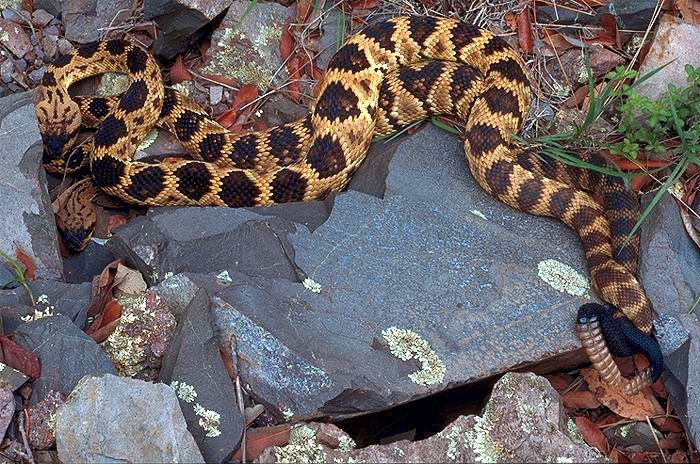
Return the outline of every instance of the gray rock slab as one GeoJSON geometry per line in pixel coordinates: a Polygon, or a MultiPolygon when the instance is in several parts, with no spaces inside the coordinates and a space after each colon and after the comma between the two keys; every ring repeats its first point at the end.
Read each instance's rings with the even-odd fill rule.
{"type": "Polygon", "coordinates": [[[130,17],[132,4],[131,0],[62,0],[61,5],[62,21],[65,27],[65,37],[73,42],[86,43],[97,40],[101,37],[105,29],[111,26],[120,24],[130,17]]]}
{"type": "Polygon", "coordinates": [[[416,441],[403,440],[388,444],[373,445],[359,449],[352,449],[353,443],[349,436],[332,424],[300,424],[291,429],[289,446],[268,448],[255,462],[365,462],[369,463],[442,462],[606,462],[605,457],[584,443],[579,433],[568,417],[558,394],[545,379],[530,373],[508,373],[496,383],[491,397],[481,415],[461,416],[440,432],[424,440],[416,441]]]}
{"type": "Polygon", "coordinates": [[[37,280],[28,283],[36,303],[34,306],[27,291],[23,286],[10,290],[0,290],[0,318],[3,330],[7,333],[13,332],[22,321],[22,317],[34,317],[38,313],[62,314],[71,319],[76,326],[81,329],[87,328],[87,311],[91,296],[91,284],[87,283],[79,284],[71,284],[59,281],[47,280],[37,280]]]}
{"type": "MultiPolygon", "coordinates": [[[[576,308],[588,299],[557,291],[538,277],[538,262],[554,258],[585,274],[585,263],[576,235],[558,222],[521,213],[501,204],[482,191],[469,176],[460,141],[430,125],[401,143],[393,159],[383,146],[374,147],[370,160],[356,175],[351,191],[337,196],[329,219],[313,230],[302,225],[289,224],[286,239],[291,246],[295,277],[262,275],[240,267],[228,269],[228,285],[214,274],[189,276],[195,286],[209,289],[220,326],[236,334],[238,354],[256,362],[242,365],[242,374],[252,391],[276,411],[303,417],[325,415],[340,417],[378,410],[572,350],[579,346],[572,329],[576,308]],[[443,381],[429,387],[415,384],[407,375],[419,369],[418,363],[398,360],[383,344],[382,331],[393,326],[414,331],[428,343],[447,368],[443,381]],[[320,286],[315,294],[311,280],[320,286]]],[[[189,220],[191,230],[197,230],[201,216],[189,220]]],[[[266,219],[250,215],[247,227],[266,219]]],[[[279,249],[279,232],[274,242],[279,249]]],[[[259,246],[270,246],[260,239],[259,246]]]]}
{"type": "Polygon", "coordinates": [[[236,402],[236,392],[221,358],[217,336],[214,331],[209,298],[205,290],[199,290],[188,306],[184,318],[178,326],[178,331],[168,350],[163,362],[161,373],[162,380],[172,386],[178,394],[180,405],[189,429],[198,445],[206,462],[226,462],[238,447],[244,431],[244,421],[236,402]],[[205,410],[214,411],[217,415],[217,420],[208,427],[202,427],[202,414],[197,405],[205,410]],[[193,388],[196,393],[196,398],[190,398],[188,388],[193,388]]]}
{"type": "Polygon", "coordinates": [[[0,146],[4,147],[3,155],[0,159],[0,198],[2,198],[0,212],[0,250],[12,257],[15,257],[15,247],[19,246],[36,263],[36,277],[58,279],[62,277],[62,265],[59,252],[53,211],[46,185],[45,174],[41,164],[42,150],[35,112],[30,94],[27,92],[0,98],[0,146]]]}
{"type": "Polygon", "coordinates": [[[688,23],[677,17],[666,14],[659,21],[655,36],[646,58],[640,68],[639,73],[643,75],[665,65],[665,67],[634,89],[641,94],[656,100],[668,90],[668,85],[672,84],[678,87],[687,87],[687,74],[684,68],[688,64],[695,66],[700,66],[700,50],[696,45],[700,37],[700,26],[688,23]]]}
{"type": "Polygon", "coordinates": [[[297,279],[297,274],[286,238],[295,225],[288,218],[310,227],[320,225],[328,215],[330,207],[327,201],[289,205],[277,205],[265,208],[250,209],[200,208],[161,208],[149,211],[146,216],[137,218],[116,229],[107,245],[114,255],[126,259],[131,266],[140,271],[149,284],[160,282],[170,275],[188,271],[202,273],[228,269],[244,271],[249,274],[290,279],[297,279]]]}
{"type": "Polygon", "coordinates": [[[161,31],[154,44],[154,53],[168,60],[186,48],[190,41],[194,39],[193,35],[205,25],[215,18],[231,5],[232,0],[150,0],[144,3],[144,14],[147,20],[155,20],[161,31]]]}
{"type": "Polygon", "coordinates": [[[106,373],[115,374],[116,372],[110,360],[97,343],[83,332],[67,317],[63,315],[56,315],[42,318],[18,327],[15,336],[14,341],[27,350],[32,352],[39,358],[41,365],[41,376],[33,384],[33,391],[29,402],[33,405],[39,402],[52,390],[68,395],[82,378],[87,375],[98,375],[106,373]]]}
{"type": "Polygon", "coordinates": [[[225,76],[245,84],[255,84],[262,93],[271,82],[276,86],[280,86],[287,82],[288,77],[286,69],[283,65],[279,49],[280,40],[285,21],[293,15],[293,8],[270,2],[257,2],[250,0],[236,0],[231,5],[224,19],[212,35],[211,44],[206,56],[204,71],[225,76]]]}
{"type": "Polygon", "coordinates": [[[64,260],[64,277],[66,282],[73,283],[92,282],[93,277],[100,274],[107,265],[115,260],[115,258],[111,251],[104,245],[91,241],[85,249],[79,253],[75,253],[64,260]]]}
{"type": "MultiPolygon", "coordinates": [[[[695,306],[700,295],[700,252],[687,235],[679,215],[678,206],[669,195],[665,195],[652,211],[642,227],[642,239],[640,276],[644,287],[658,312],[673,317],[673,323],[668,325],[669,318],[664,319],[662,324],[656,324],[656,329],[661,335],[662,347],[667,354],[665,360],[667,370],[664,380],[671,395],[678,415],[695,443],[700,443],[700,373],[696,366],[700,365],[700,327],[699,308],[695,306]],[[665,341],[671,346],[663,346],[665,341]]],[[[644,206],[652,199],[650,194],[643,201],[644,206]]]]}
{"type": "Polygon", "coordinates": [[[99,377],[87,376],[81,380],[65,404],[59,407],[56,417],[56,439],[58,454],[61,462],[176,462],[199,463],[204,461],[187,427],[173,390],[164,384],[157,384],[109,375],[99,377]]]}

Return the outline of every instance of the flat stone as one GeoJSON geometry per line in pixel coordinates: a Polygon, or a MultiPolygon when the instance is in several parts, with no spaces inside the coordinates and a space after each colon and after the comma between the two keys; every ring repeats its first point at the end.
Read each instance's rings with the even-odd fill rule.
{"type": "Polygon", "coordinates": [[[68,395],[73,389],[81,378],[87,375],[97,375],[105,373],[116,373],[111,361],[93,339],[88,336],[67,317],[63,315],[56,315],[39,319],[21,326],[17,328],[14,341],[27,350],[32,352],[39,358],[41,365],[41,377],[32,383],[33,390],[30,401],[33,406],[42,400],[53,390],[68,395]]]}
{"type": "Polygon", "coordinates": [[[605,458],[596,450],[585,445],[575,426],[567,416],[558,394],[545,379],[530,373],[508,373],[496,383],[491,397],[480,416],[461,416],[439,433],[420,441],[403,440],[388,444],[373,445],[359,449],[352,449],[354,444],[350,437],[332,424],[299,424],[290,432],[290,442],[287,446],[269,448],[254,462],[356,462],[379,463],[430,462],[606,462],[605,458]]]}
{"type": "Polygon", "coordinates": [[[173,390],[164,384],[157,384],[109,375],[99,377],[87,376],[81,380],[65,404],[59,408],[56,419],[56,438],[58,454],[61,462],[177,462],[199,463],[204,461],[187,427],[173,390]]]}
{"type": "Polygon", "coordinates": [[[287,82],[288,77],[286,67],[282,66],[282,60],[279,49],[279,45],[284,24],[288,17],[292,17],[294,9],[275,3],[265,3],[246,0],[237,0],[232,3],[223,21],[212,35],[211,44],[206,56],[204,70],[209,73],[221,75],[245,84],[255,84],[262,93],[272,81],[273,85],[280,86],[287,82]]]}
{"type": "Polygon", "coordinates": [[[13,417],[15,410],[15,402],[12,390],[2,387],[0,390],[0,440],[2,440],[5,436],[6,431],[13,417]]]}
{"type": "Polygon", "coordinates": [[[155,20],[159,27],[160,33],[154,44],[154,52],[159,56],[169,60],[186,48],[190,42],[196,39],[196,32],[215,18],[231,5],[232,0],[150,0],[144,4],[144,14],[147,20],[155,20]]]}
{"type": "Polygon", "coordinates": [[[91,241],[85,249],[79,253],[76,253],[64,259],[63,265],[65,281],[71,283],[91,282],[94,276],[99,275],[106,266],[115,260],[113,253],[104,245],[91,241]]]}
{"type": "MultiPolygon", "coordinates": [[[[690,313],[700,293],[700,253],[694,243],[688,238],[679,215],[677,203],[669,196],[665,194],[642,225],[640,277],[643,285],[656,310],[673,318],[673,322],[668,324],[668,318],[655,324],[665,353],[666,374],[664,382],[672,397],[676,412],[695,443],[700,443],[700,398],[697,393],[700,388],[700,373],[696,367],[700,361],[700,322],[698,306],[690,313]]],[[[651,201],[652,193],[644,197],[643,208],[651,201]]]]}
{"type": "Polygon", "coordinates": [[[87,283],[79,284],[70,284],[58,281],[48,280],[37,280],[28,283],[35,301],[33,305],[27,290],[23,287],[18,287],[14,289],[0,291],[0,306],[2,310],[0,316],[5,332],[13,332],[23,320],[29,318],[34,319],[39,314],[61,314],[67,316],[80,330],[87,327],[87,310],[91,297],[91,284],[87,283]]]}
{"type": "Polygon", "coordinates": [[[10,21],[4,19],[0,19],[0,41],[4,47],[14,54],[17,58],[21,58],[33,48],[29,37],[20,24],[10,21]]]}
{"type": "Polygon", "coordinates": [[[639,75],[642,76],[662,66],[666,66],[634,89],[638,92],[653,99],[657,99],[667,92],[669,83],[682,88],[687,87],[687,74],[684,68],[686,64],[700,65],[700,49],[696,45],[700,37],[700,26],[687,23],[681,19],[671,15],[664,15],[659,21],[654,39],[647,55],[639,70],[639,75]]]}
{"type": "Polygon", "coordinates": [[[0,365],[2,368],[0,371],[0,389],[6,389],[12,392],[16,390],[24,384],[29,378],[23,373],[1,362],[0,365]]]}
{"type": "Polygon", "coordinates": [[[36,25],[40,27],[44,27],[48,25],[50,21],[54,19],[54,15],[45,10],[41,9],[35,9],[32,14],[32,22],[36,25]]]}
{"type": "Polygon", "coordinates": [[[610,428],[604,431],[604,434],[611,446],[616,446],[620,448],[637,445],[645,450],[652,451],[658,450],[658,446],[656,441],[660,436],[654,438],[654,433],[645,422],[635,422],[610,428]]]}
{"type": "Polygon", "coordinates": [[[613,2],[608,2],[602,6],[595,9],[595,14],[590,14],[587,12],[580,13],[574,9],[562,8],[555,6],[544,5],[538,9],[538,20],[542,21],[548,24],[551,23],[567,25],[594,25],[599,26],[601,23],[601,16],[606,13],[612,14],[615,18],[620,29],[641,30],[646,29],[653,15],[656,4],[655,0],[620,0],[613,2]]]}
{"type": "Polygon", "coordinates": [[[178,327],[178,332],[164,360],[161,376],[162,380],[172,386],[178,394],[180,405],[190,430],[202,453],[206,462],[227,462],[237,448],[243,435],[244,421],[236,402],[236,392],[221,357],[217,337],[213,331],[210,300],[205,290],[199,290],[190,303],[178,327]],[[206,413],[215,414],[216,420],[202,425],[202,420],[206,413]],[[192,397],[192,392],[196,392],[196,397],[192,397]]]}
{"type": "MultiPolygon", "coordinates": [[[[65,38],[71,41],[81,43],[87,43],[100,39],[101,29],[123,22],[131,13],[131,0],[63,0],[61,4],[62,19],[65,27],[65,38]]],[[[50,13],[52,9],[46,8],[50,13]]]]}
{"type": "Polygon", "coordinates": [[[19,246],[33,261],[36,267],[36,276],[40,278],[60,279],[62,275],[62,265],[59,252],[53,211],[46,185],[45,174],[41,163],[42,150],[34,107],[29,93],[22,93],[0,98],[0,146],[5,147],[0,162],[0,196],[2,200],[0,212],[0,250],[11,256],[15,256],[15,245],[19,246]]]}
{"type": "Polygon", "coordinates": [[[39,449],[43,450],[51,447],[55,444],[54,427],[55,414],[59,406],[65,402],[67,396],[60,392],[50,391],[42,401],[33,406],[28,409],[29,422],[29,430],[28,439],[33,449],[39,449]]]}

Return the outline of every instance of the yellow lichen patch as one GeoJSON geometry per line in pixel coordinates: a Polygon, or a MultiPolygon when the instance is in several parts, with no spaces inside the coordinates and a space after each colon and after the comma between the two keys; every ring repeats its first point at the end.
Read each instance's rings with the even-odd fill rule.
{"type": "Polygon", "coordinates": [[[187,403],[193,402],[197,396],[197,393],[194,387],[184,382],[172,381],[170,384],[170,386],[175,392],[178,398],[182,400],[187,403]]]}
{"type": "Polygon", "coordinates": [[[444,379],[446,369],[444,364],[426,341],[413,331],[394,327],[390,327],[381,332],[388,345],[392,354],[400,359],[405,361],[415,359],[419,361],[421,365],[421,369],[409,375],[409,378],[416,384],[425,386],[437,384],[441,383],[444,379]]]}
{"type": "Polygon", "coordinates": [[[306,277],[302,283],[305,288],[315,293],[320,293],[322,289],[321,285],[309,277],[306,277]]]}
{"type": "Polygon", "coordinates": [[[291,430],[288,445],[281,447],[275,447],[274,450],[275,457],[277,462],[292,462],[303,463],[326,462],[326,455],[322,446],[316,440],[316,431],[306,425],[300,425],[295,427],[291,430]]]}
{"type": "Polygon", "coordinates": [[[554,259],[547,259],[538,263],[538,276],[556,290],[575,296],[581,296],[585,295],[590,287],[590,283],[587,278],[569,266],[554,259]]]}

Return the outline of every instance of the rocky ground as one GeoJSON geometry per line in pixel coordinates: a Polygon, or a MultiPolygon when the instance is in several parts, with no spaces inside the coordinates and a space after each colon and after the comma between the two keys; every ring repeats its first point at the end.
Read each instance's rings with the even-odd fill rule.
{"type": "MultiPolygon", "coordinates": [[[[460,16],[506,36],[525,56],[537,91],[525,135],[562,131],[568,124],[580,122],[588,104],[583,47],[587,48],[595,85],[618,64],[650,71],[673,60],[638,90],[654,98],[666,91],[668,82],[685,85],[685,63],[700,65],[700,1],[619,2],[613,10],[588,1],[556,6],[478,3],[446,6],[430,1],[348,0],[340,3],[167,0],[142,1],[0,0],[0,145],[6,149],[0,160],[0,257],[0,456],[7,462],[95,462],[116,460],[154,462],[458,462],[533,461],[698,462],[700,329],[697,313],[700,283],[698,171],[689,168],[674,195],[654,196],[674,166],[661,155],[645,163],[658,171],[612,157],[620,169],[636,171],[632,186],[653,209],[642,225],[642,281],[659,314],[655,324],[667,366],[661,380],[632,398],[603,383],[587,365],[572,328],[577,306],[595,299],[577,237],[560,223],[514,211],[483,192],[469,175],[462,146],[448,119],[438,119],[374,145],[348,189],[322,201],[246,209],[176,208],[138,209],[99,197],[96,236],[83,252],[71,255],[59,240],[54,219],[55,199],[76,179],[43,173],[40,138],[32,103],[48,63],[81,44],[101,38],[124,37],[151,50],[162,62],[166,83],[191,96],[231,131],[257,130],[290,121],[306,113],[327,62],[346,35],[381,17],[421,11],[460,16]]],[[[157,133],[140,147],[139,157],[182,152],[169,133],[157,133]]],[[[125,82],[113,75],[80,84],[78,92],[108,94],[123,92],[125,82]]],[[[645,365],[642,357],[618,360],[626,374],[645,365]]],[[[610,132],[615,114],[604,114],[596,130],[610,132]]]]}

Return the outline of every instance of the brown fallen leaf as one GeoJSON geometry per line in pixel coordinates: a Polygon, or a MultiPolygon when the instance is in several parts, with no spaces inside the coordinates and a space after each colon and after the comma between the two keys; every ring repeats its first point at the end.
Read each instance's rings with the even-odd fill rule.
{"type": "Polygon", "coordinates": [[[589,390],[594,393],[600,402],[615,413],[622,417],[635,420],[646,420],[646,417],[650,417],[664,415],[665,412],[648,387],[635,395],[625,395],[622,385],[609,385],[601,381],[599,372],[592,368],[582,369],[581,373],[588,386],[589,390]]]}
{"type": "Polygon", "coordinates": [[[102,342],[106,339],[115,331],[121,316],[121,305],[114,299],[106,304],[103,312],[94,319],[86,330],[86,334],[98,343],[102,342]]]}
{"type": "Polygon", "coordinates": [[[673,417],[657,417],[659,418],[652,419],[652,421],[659,431],[666,433],[680,433],[684,432],[684,428],[681,422],[677,419],[673,417]]]}
{"type": "Polygon", "coordinates": [[[287,61],[287,68],[289,79],[289,83],[287,86],[287,93],[290,98],[298,103],[301,99],[301,90],[299,81],[302,75],[302,61],[299,55],[295,55],[287,61]]]}
{"type": "Polygon", "coordinates": [[[290,30],[291,22],[291,18],[287,19],[283,27],[280,42],[280,54],[282,61],[285,61],[289,58],[293,51],[295,46],[295,41],[293,36],[290,30]]]}
{"type": "Polygon", "coordinates": [[[130,268],[120,263],[119,263],[113,280],[116,282],[115,289],[127,294],[136,295],[140,294],[146,291],[147,287],[142,275],[139,271],[130,268]]]}
{"type": "Polygon", "coordinates": [[[258,98],[258,90],[256,85],[252,84],[246,84],[241,86],[238,92],[234,97],[229,109],[216,118],[217,122],[226,128],[230,128],[234,126],[238,120],[239,112],[241,107],[253,101],[258,98]]]}
{"type": "Polygon", "coordinates": [[[685,448],[685,439],[679,436],[669,436],[665,437],[661,437],[658,441],[659,443],[659,448],[666,450],[676,450],[685,448]]]}
{"type": "Polygon", "coordinates": [[[631,462],[627,456],[620,451],[616,449],[613,449],[608,456],[608,460],[609,459],[611,463],[616,464],[630,463],[631,462]]]}
{"type": "Polygon", "coordinates": [[[560,396],[565,407],[576,409],[596,409],[602,405],[591,391],[570,391],[560,396]]]}
{"type": "Polygon", "coordinates": [[[674,3],[675,8],[680,12],[684,20],[692,24],[700,25],[700,0],[675,0],[674,3]]]}
{"type": "Polygon", "coordinates": [[[516,20],[519,46],[525,53],[530,54],[532,53],[534,44],[532,24],[530,18],[530,12],[529,7],[526,7],[518,14],[516,20]]]}
{"type": "MultiPolygon", "coordinates": [[[[246,458],[249,463],[261,455],[263,451],[269,447],[276,446],[284,446],[288,444],[291,427],[289,423],[274,426],[249,429],[246,434],[245,449],[246,447],[246,458]]],[[[242,458],[242,447],[236,451],[233,457],[234,461],[240,462],[242,458]]]]}
{"type": "Polygon", "coordinates": [[[668,462],[672,463],[681,464],[686,464],[690,462],[690,460],[687,453],[683,451],[679,450],[678,450],[674,452],[668,457],[668,462]]]}
{"type": "Polygon", "coordinates": [[[578,416],[573,419],[583,439],[588,445],[596,448],[605,455],[607,455],[609,447],[608,441],[601,431],[595,425],[591,420],[584,416],[578,416]]]}
{"type": "Polygon", "coordinates": [[[560,392],[564,391],[572,383],[574,379],[571,375],[565,374],[550,374],[543,376],[548,380],[552,386],[556,391],[560,392]]]}
{"type": "Polygon", "coordinates": [[[33,353],[26,350],[5,335],[0,335],[0,362],[24,374],[34,380],[39,379],[41,372],[41,367],[38,357],[33,353]]]}
{"type": "Polygon", "coordinates": [[[25,253],[19,245],[15,244],[15,255],[17,259],[24,267],[24,273],[25,277],[31,280],[35,279],[36,267],[32,258],[25,253]]]}
{"type": "Polygon", "coordinates": [[[303,25],[307,21],[311,14],[313,9],[313,4],[314,4],[313,0],[297,0],[296,5],[296,22],[303,25]]]}
{"type": "Polygon", "coordinates": [[[178,55],[174,64],[170,69],[169,74],[171,81],[175,84],[183,82],[192,80],[192,76],[188,70],[181,55],[178,55]]]}

